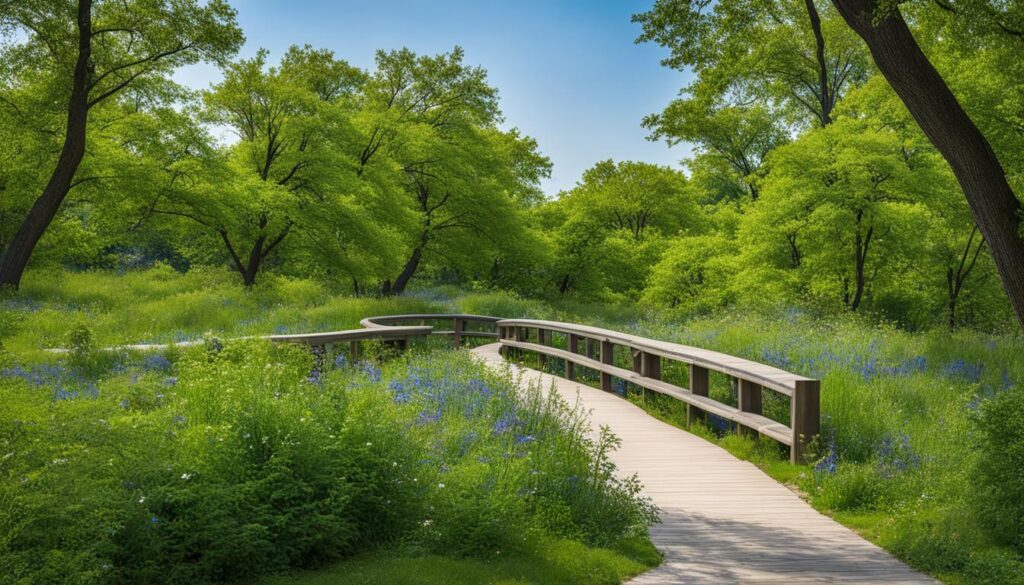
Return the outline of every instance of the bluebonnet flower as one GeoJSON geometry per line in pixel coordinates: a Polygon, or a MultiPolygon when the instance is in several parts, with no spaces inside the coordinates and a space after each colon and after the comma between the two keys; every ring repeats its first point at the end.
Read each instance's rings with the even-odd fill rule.
{"type": "Polygon", "coordinates": [[[165,387],[169,387],[177,385],[178,382],[178,378],[173,376],[169,376],[171,377],[168,377],[163,380],[163,384],[165,387]]]}
{"type": "Polygon", "coordinates": [[[334,369],[341,369],[347,366],[347,357],[343,354],[339,354],[334,361],[334,369]]]}
{"type": "Polygon", "coordinates": [[[179,424],[184,425],[187,421],[187,417],[183,415],[177,415],[172,418],[172,422],[175,424],[179,424]]]}
{"type": "Polygon", "coordinates": [[[120,400],[119,407],[125,410],[128,410],[130,406],[130,402],[127,398],[120,400]]]}
{"type": "Polygon", "coordinates": [[[818,461],[814,467],[815,473],[833,474],[836,472],[838,464],[838,453],[834,438],[833,436],[828,443],[828,450],[826,454],[822,459],[818,461]]]}
{"type": "Polygon", "coordinates": [[[53,400],[55,401],[68,400],[72,399],[77,398],[79,394],[76,390],[68,390],[59,384],[54,386],[53,393],[53,400]]]}
{"type": "Polygon", "coordinates": [[[278,335],[285,334],[289,331],[289,327],[286,325],[277,325],[274,329],[274,333],[278,335]]]}
{"type": "Polygon", "coordinates": [[[146,371],[151,371],[168,372],[173,367],[171,361],[162,354],[150,354],[144,358],[142,364],[142,369],[146,371]]]}
{"type": "Polygon", "coordinates": [[[429,424],[436,422],[440,419],[442,414],[440,410],[434,412],[430,412],[425,410],[420,412],[416,420],[416,424],[421,425],[429,424]]]}
{"type": "Polygon", "coordinates": [[[919,466],[920,458],[914,451],[910,443],[910,435],[904,432],[895,437],[888,435],[883,439],[878,451],[878,459],[884,473],[888,474],[901,473],[919,466]]]}
{"type": "Polygon", "coordinates": [[[1005,391],[1014,388],[1014,383],[1009,373],[1007,370],[1003,370],[1001,377],[1001,391],[1005,391]]]}
{"type": "Polygon", "coordinates": [[[520,425],[521,421],[516,417],[514,413],[504,413],[494,424],[492,430],[496,434],[500,434],[505,432],[520,425]]]}
{"type": "Polygon", "coordinates": [[[381,380],[382,374],[381,370],[371,362],[367,361],[360,362],[360,371],[368,377],[371,381],[376,382],[381,380]]]}
{"type": "Polygon", "coordinates": [[[515,438],[515,443],[518,445],[526,444],[534,441],[536,439],[531,435],[519,435],[517,434],[515,438]]]}
{"type": "Polygon", "coordinates": [[[467,388],[472,392],[480,395],[484,397],[489,397],[492,392],[490,387],[484,382],[478,379],[474,379],[469,381],[467,388]]]}
{"type": "Polygon", "coordinates": [[[958,379],[973,383],[979,382],[982,376],[983,366],[979,363],[968,362],[962,359],[958,359],[946,364],[943,369],[943,374],[948,377],[954,379],[958,379]]]}
{"type": "Polygon", "coordinates": [[[411,399],[411,395],[405,388],[402,382],[397,380],[389,383],[388,387],[393,394],[393,402],[400,404],[408,403],[411,399]]]}
{"type": "Polygon", "coordinates": [[[318,385],[322,384],[321,374],[319,370],[313,369],[309,374],[306,380],[308,383],[318,385]]]}

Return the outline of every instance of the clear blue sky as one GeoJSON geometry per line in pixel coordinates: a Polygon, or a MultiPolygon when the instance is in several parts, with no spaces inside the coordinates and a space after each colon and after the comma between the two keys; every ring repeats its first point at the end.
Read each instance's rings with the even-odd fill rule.
{"type": "MultiPolygon", "coordinates": [[[[486,68],[491,83],[499,89],[507,126],[515,126],[537,139],[542,150],[554,163],[553,175],[543,186],[549,195],[573,186],[584,170],[601,159],[632,159],[676,166],[689,152],[683,145],[670,149],[664,144],[648,142],[640,122],[644,115],[661,110],[688,80],[684,74],[664,68],[659,63],[666,50],[651,44],[634,44],[640,28],[629,21],[632,14],[648,9],[654,0],[512,0],[503,2],[495,0],[377,0],[231,0],[248,41],[241,54],[251,56],[260,46],[269,50],[275,61],[290,44],[307,44],[331,50],[354,65],[371,69],[375,50],[408,47],[418,53],[439,53],[458,45],[466,50],[466,62],[486,68]]],[[[214,67],[196,66],[179,72],[179,81],[201,88],[220,77],[214,67]]]]}

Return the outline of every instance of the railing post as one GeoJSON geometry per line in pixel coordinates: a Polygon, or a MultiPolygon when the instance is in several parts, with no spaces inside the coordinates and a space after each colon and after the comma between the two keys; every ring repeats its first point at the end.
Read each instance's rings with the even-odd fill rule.
{"type": "MultiPolygon", "coordinates": [[[[762,414],[762,388],[760,385],[744,379],[738,379],[738,403],[740,411],[756,414],[762,414]]],[[[747,428],[737,422],[737,433],[743,435],[757,437],[757,432],[747,428]]]]}
{"type": "Polygon", "coordinates": [[[453,345],[457,348],[461,346],[462,336],[465,324],[464,320],[459,318],[454,318],[453,337],[453,345]]]}
{"type": "Polygon", "coordinates": [[[820,434],[820,382],[816,380],[800,380],[795,382],[794,391],[791,400],[791,425],[792,431],[791,462],[796,464],[805,463],[807,445],[820,434]]]}
{"type": "Polygon", "coordinates": [[[350,342],[350,361],[354,364],[358,358],[358,352],[359,342],[354,340],[350,342]]]}
{"type": "MultiPolygon", "coordinates": [[[[548,345],[547,340],[546,342],[548,336],[546,331],[538,326],[537,330],[538,342],[539,345],[548,345]]],[[[539,369],[543,369],[547,363],[547,356],[541,352],[537,352],[537,364],[539,369]]]]}
{"type": "MultiPolygon", "coordinates": [[[[578,353],[578,335],[570,333],[568,336],[568,351],[574,354],[578,353]]],[[[566,360],[565,371],[567,380],[575,380],[575,363],[570,360],[566,360]]]]}
{"type": "Polygon", "coordinates": [[[641,372],[644,377],[660,380],[661,378],[661,356],[644,352],[642,355],[643,360],[642,365],[641,372]]]}
{"type": "MultiPolygon", "coordinates": [[[[705,396],[709,396],[709,373],[706,368],[690,364],[689,369],[689,380],[690,390],[694,395],[705,396]]],[[[698,421],[702,422],[706,421],[706,412],[692,405],[687,404],[687,416],[688,426],[698,421]]]]}
{"type": "MultiPolygon", "coordinates": [[[[602,364],[613,364],[613,358],[614,346],[611,341],[603,340],[600,343],[600,360],[602,364]]],[[[608,392],[612,391],[612,375],[601,371],[601,389],[608,392]]]]}

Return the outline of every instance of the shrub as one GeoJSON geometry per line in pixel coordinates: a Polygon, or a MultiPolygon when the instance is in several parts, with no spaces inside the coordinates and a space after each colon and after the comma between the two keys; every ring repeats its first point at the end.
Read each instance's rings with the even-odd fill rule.
{"type": "Polygon", "coordinates": [[[607,543],[642,531],[653,519],[653,508],[639,497],[636,482],[616,480],[607,456],[616,441],[606,432],[597,443],[587,438],[582,414],[535,387],[521,394],[511,379],[490,373],[463,352],[439,351],[382,363],[338,361],[338,367],[311,377],[312,357],[303,348],[250,341],[178,349],[171,355],[123,356],[92,380],[55,363],[11,367],[0,374],[0,446],[5,454],[0,494],[0,571],[23,583],[189,583],[255,579],[263,573],[321,564],[380,544],[402,542],[415,549],[449,555],[484,556],[524,547],[547,534],[567,534],[590,543],[607,543]],[[94,391],[69,392],[73,381],[94,391]]]}
{"type": "Polygon", "coordinates": [[[976,502],[982,515],[991,525],[1000,538],[1024,553],[1024,387],[1012,387],[981,403],[975,418],[977,447],[980,454],[974,475],[978,491],[976,502]]]}

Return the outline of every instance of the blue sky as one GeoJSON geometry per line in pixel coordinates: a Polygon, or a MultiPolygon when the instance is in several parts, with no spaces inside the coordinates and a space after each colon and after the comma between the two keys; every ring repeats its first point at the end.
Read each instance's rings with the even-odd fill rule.
{"type": "MultiPolygon", "coordinates": [[[[491,83],[499,89],[507,126],[515,126],[537,139],[542,150],[554,163],[552,177],[543,184],[548,195],[573,186],[584,170],[604,158],[640,160],[675,166],[689,153],[687,147],[648,142],[640,123],[643,116],[661,110],[687,81],[686,75],[659,66],[666,50],[651,44],[634,44],[640,28],[629,21],[632,14],[648,9],[654,0],[548,0],[479,1],[449,0],[422,1],[232,0],[247,39],[241,55],[250,57],[260,46],[269,50],[274,61],[292,44],[307,44],[331,50],[354,65],[371,69],[375,50],[408,47],[418,53],[439,53],[458,45],[466,50],[466,62],[486,68],[491,83]]],[[[198,65],[178,72],[179,81],[201,88],[220,78],[216,68],[198,65]]]]}

